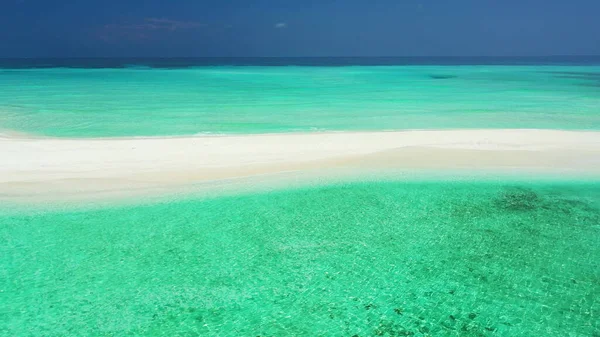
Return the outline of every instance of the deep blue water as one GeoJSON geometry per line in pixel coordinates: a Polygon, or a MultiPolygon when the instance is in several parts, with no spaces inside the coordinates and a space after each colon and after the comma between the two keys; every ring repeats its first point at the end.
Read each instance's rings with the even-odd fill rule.
{"type": "Polygon", "coordinates": [[[163,68],[180,68],[204,66],[348,66],[357,65],[369,66],[410,65],[600,65],[600,56],[539,56],[537,57],[283,57],[279,58],[271,57],[243,57],[239,58],[227,57],[173,58],[40,58],[0,59],[0,68],[52,68],[57,67],[80,68],[119,68],[140,67],[163,68]]]}

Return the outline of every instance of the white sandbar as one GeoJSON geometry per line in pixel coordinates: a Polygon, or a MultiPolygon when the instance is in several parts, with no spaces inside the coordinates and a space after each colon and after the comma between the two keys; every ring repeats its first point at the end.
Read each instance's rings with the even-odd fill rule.
{"type": "Polygon", "coordinates": [[[479,130],[447,130],[380,132],[355,132],[182,137],[144,138],[65,139],[30,137],[23,135],[0,135],[0,199],[10,200],[36,198],[49,199],[72,196],[80,198],[113,194],[132,195],[146,190],[178,188],[195,184],[259,176],[266,177],[284,172],[311,172],[318,175],[320,171],[340,169],[351,170],[358,175],[362,172],[381,169],[403,171],[430,170],[528,172],[544,172],[559,174],[600,176],[600,132],[582,131],[500,129],[479,130]]]}

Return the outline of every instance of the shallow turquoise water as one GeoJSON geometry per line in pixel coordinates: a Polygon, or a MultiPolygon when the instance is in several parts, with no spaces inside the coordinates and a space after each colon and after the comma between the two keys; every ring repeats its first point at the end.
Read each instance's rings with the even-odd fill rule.
{"type": "Polygon", "coordinates": [[[177,135],[204,133],[253,133],[328,130],[357,130],[463,128],[525,128],[600,129],[600,66],[504,66],[375,66],[319,67],[206,67],[171,69],[134,68],[116,69],[78,69],[60,68],[38,69],[0,69],[0,128],[53,136],[76,137],[177,135]]]}
{"type": "Polygon", "coordinates": [[[448,182],[382,182],[346,184],[206,199],[193,199],[135,206],[116,206],[102,209],[11,212],[0,214],[0,331],[9,336],[419,336],[600,336],[600,183],[448,182]]]}

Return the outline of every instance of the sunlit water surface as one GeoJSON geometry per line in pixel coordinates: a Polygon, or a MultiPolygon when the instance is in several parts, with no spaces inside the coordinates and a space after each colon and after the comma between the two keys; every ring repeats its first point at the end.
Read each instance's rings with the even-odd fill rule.
{"type": "Polygon", "coordinates": [[[293,189],[260,193],[83,210],[5,210],[0,217],[0,330],[7,336],[462,336],[599,336],[600,330],[600,187],[598,183],[448,182],[371,182],[293,189]]]}

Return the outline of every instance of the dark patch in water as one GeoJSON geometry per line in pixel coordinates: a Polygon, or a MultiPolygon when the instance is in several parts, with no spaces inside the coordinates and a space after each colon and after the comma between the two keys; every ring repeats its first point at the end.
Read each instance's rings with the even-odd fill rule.
{"type": "Polygon", "coordinates": [[[600,81],[596,81],[598,82],[594,82],[581,84],[581,86],[592,87],[600,87],[600,81]]]}
{"type": "Polygon", "coordinates": [[[552,74],[556,78],[561,78],[582,80],[584,82],[578,85],[589,87],[600,87],[600,73],[596,72],[582,72],[566,71],[561,72],[546,72],[552,74]]]}
{"type": "Polygon", "coordinates": [[[548,72],[551,74],[555,75],[556,77],[567,78],[572,78],[585,79],[594,80],[592,79],[600,80],[600,73],[594,72],[548,72]]]}
{"type": "Polygon", "coordinates": [[[395,322],[385,320],[387,321],[381,321],[378,326],[374,331],[373,335],[378,336],[412,336],[416,334],[414,332],[407,329],[400,324],[395,322]]]}
{"type": "Polygon", "coordinates": [[[586,226],[594,226],[600,223],[600,209],[589,203],[579,200],[566,199],[560,198],[562,199],[555,199],[550,202],[546,203],[542,206],[545,209],[553,211],[557,215],[562,215],[571,218],[576,218],[577,222],[566,222],[564,223],[575,224],[586,226]]]}
{"type": "Polygon", "coordinates": [[[501,192],[500,197],[496,200],[496,204],[501,208],[514,211],[530,211],[536,209],[541,201],[537,194],[532,190],[525,188],[519,187],[514,188],[508,188],[501,192]]]}
{"type": "Polygon", "coordinates": [[[430,74],[429,77],[433,79],[450,79],[457,78],[457,76],[455,75],[450,75],[434,74],[430,74]]]}
{"type": "Polygon", "coordinates": [[[491,324],[482,325],[475,320],[479,315],[475,313],[469,313],[467,317],[461,318],[459,316],[449,315],[448,318],[436,324],[434,320],[429,319],[429,317],[420,316],[416,317],[409,314],[408,317],[414,317],[409,321],[396,321],[393,319],[380,319],[373,321],[375,327],[371,335],[376,336],[414,336],[418,335],[429,336],[431,332],[435,330],[438,325],[443,331],[447,332],[462,331],[461,335],[476,336],[487,336],[496,332],[498,330],[491,324]]]}

